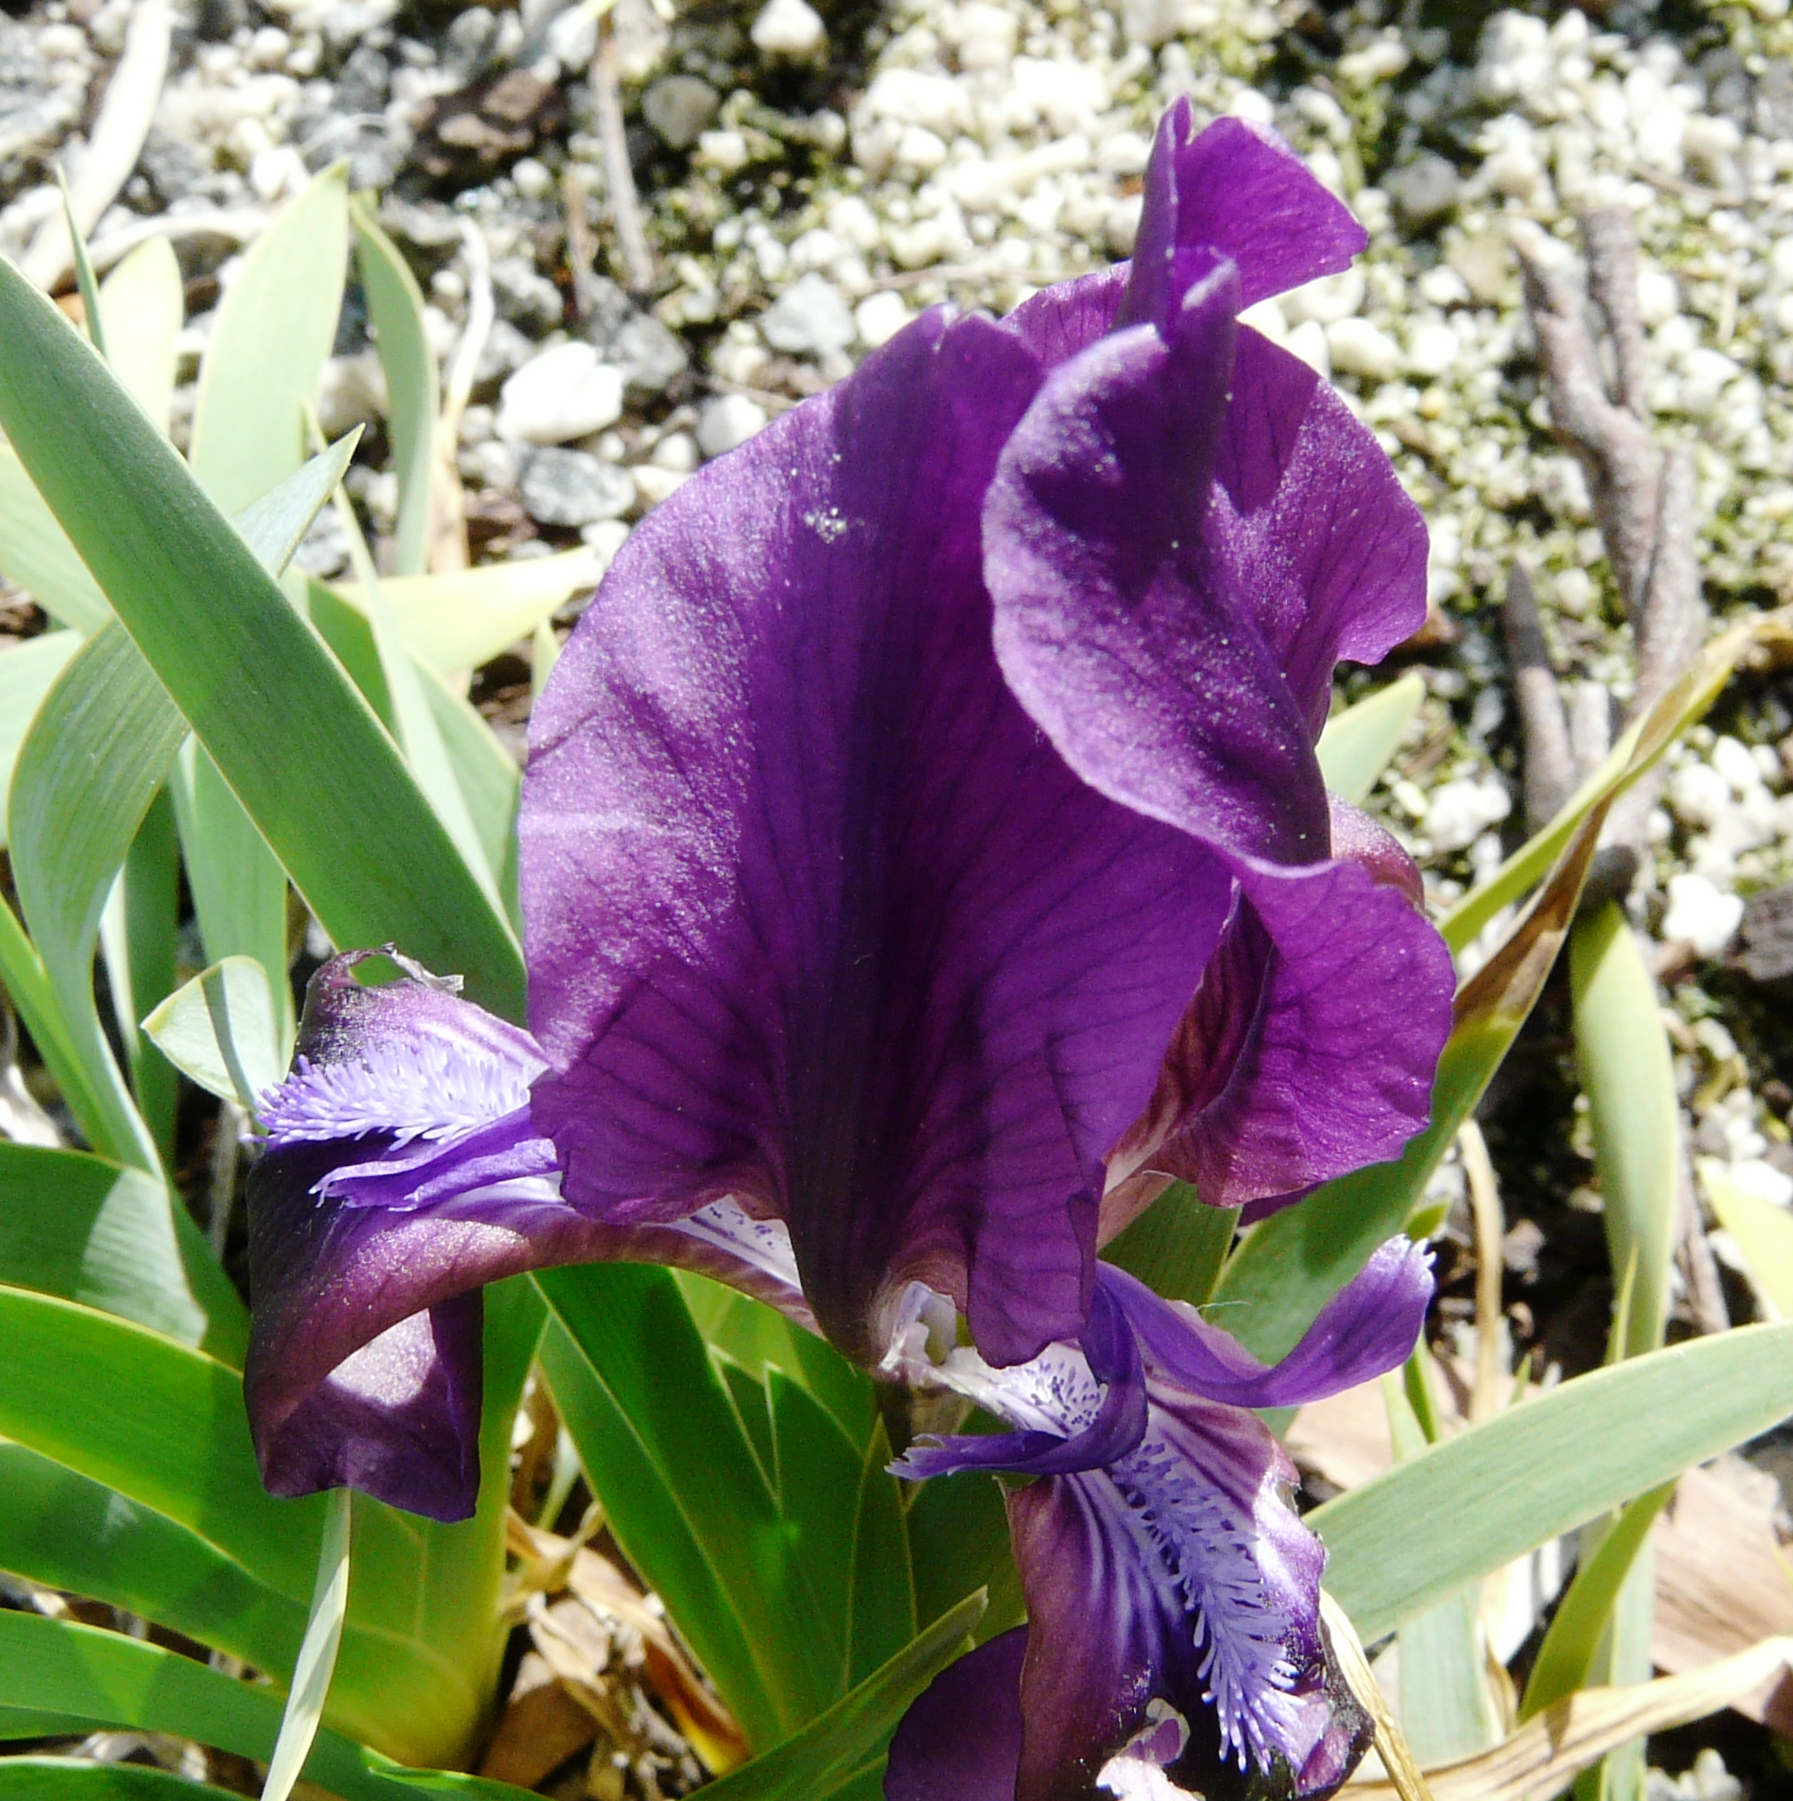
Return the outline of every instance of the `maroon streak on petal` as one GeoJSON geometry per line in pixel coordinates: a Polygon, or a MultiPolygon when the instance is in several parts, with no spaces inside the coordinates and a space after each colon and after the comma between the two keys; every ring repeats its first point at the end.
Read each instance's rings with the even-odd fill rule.
{"type": "Polygon", "coordinates": [[[981,581],[980,509],[998,454],[1037,386],[1038,362],[1013,332],[936,313],[917,322],[829,394],[796,410],[683,488],[631,537],[567,647],[535,716],[521,827],[532,1021],[553,1068],[535,1087],[535,1122],[559,1149],[569,1201],[616,1224],[676,1219],[725,1192],[788,1220],[804,1287],[825,1330],[849,1354],[875,1361],[881,1316],[912,1277],[954,1297],[992,1362],[1015,1362],[1080,1329],[1089,1295],[1102,1158],[1150,1093],[1162,1048],[1215,940],[1225,908],[1225,876],[1200,845],[1103,798],[1075,777],[1014,700],[992,656],[990,601],[981,581]]]}

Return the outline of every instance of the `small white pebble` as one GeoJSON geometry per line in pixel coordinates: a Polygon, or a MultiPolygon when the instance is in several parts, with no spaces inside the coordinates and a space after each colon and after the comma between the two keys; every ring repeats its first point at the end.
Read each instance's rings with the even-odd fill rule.
{"type": "Polygon", "coordinates": [[[1701,958],[1713,958],[1721,952],[1741,923],[1745,903],[1736,895],[1722,891],[1703,874],[1685,873],[1672,876],[1667,884],[1669,904],[1661,927],[1664,941],[1687,943],[1701,958]]]}
{"type": "Polygon", "coordinates": [[[860,339],[868,348],[875,349],[886,343],[909,322],[910,313],[906,303],[897,292],[886,290],[871,295],[861,302],[854,312],[854,320],[860,339]]]}
{"type": "Polygon", "coordinates": [[[707,401],[701,412],[696,430],[696,443],[706,457],[720,456],[744,443],[766,425],[768,417],[764,408],[746,395],[724,394],[707,401]]]}
{"type": "Polygon", "coordinates": [[[750,35],[755,46],[766,56],[794,60],[806,60],[817,55],[825,47],[827,35],[824,19],[804,0],[770,0],[753,23],[750,35]]]}

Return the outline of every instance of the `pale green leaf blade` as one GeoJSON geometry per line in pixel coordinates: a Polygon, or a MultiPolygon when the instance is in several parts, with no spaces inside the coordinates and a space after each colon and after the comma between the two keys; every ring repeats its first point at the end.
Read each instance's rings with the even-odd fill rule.
{"type": "Polygon", "coordinates": [[[329,1493],[321,1541],[317,1577],[305,1632],[262,1793],[262,1801],[287,1801],[311,1750],[320,1725],[342,1635],[349,1586],[351,1491],[341,1487],[329,1493]]]}
{"type": "MultiPolygon", "coordinates": [[[[590,549],[582,548],[543,557],[483,566],[459,572],[385,579],[379,585],[406,643],[423,663],[444,676],[479,667],[524,637],[576,595],[595,586],[603,570],[601,559],[590,549]]],[[[364,585],[346,582],[335,590],[363,613],[369,608],[364,585]]]]}
{"type": "Polygon", "coordinates": [[[1723,1227],[1734,1239],[1755,1282],[1783,1319],[1793,1319],[1793,1213],[1742,1186],[1731,1176],[1726,1166],[1715,1159],[1701,1159],[1698,1170],[1706,1193],[1723,1227]]]}
{"type": "Polygon", "coordinates": [[[171,1063],[207,1092],[235,1101],[251,1116],[258,1111],[260,1096],[283,1078],[287,1061],[267,975],[258,961],[241,956],[222,959],[173,993],[144,1019],[142,1027],[171,1063]]]}
{"type": "Polygon", "coordinates": [[[283,1673],[293,1667],[306,1624],[303,1605],[262,1585],[199,1534],[112,1490],[21,1446],[0,1443],[0,1567],[45,1586],[88,1597],[139,1615],[268,1672],[283,1673]]]}
{"type": "Polygon", "coordinates": [[[399,488],[399,503],[392,544],[392,570],[399,578],[421,574],[426,567],[430,518],[432,458],[436,429],[439,383],[436,361],[425,327],[423,297],[408,264],[376,220],[370,207],[359,197],[350,204],[358,267],[388,391],[388,421],[399,488]]]}
{"type": "MultiPolygon", "coordinates": [[[[25,640],[0,654],[0,803],[8,796],[18,753],[32,719],[49,690],[81,642],[80,634],[70,630],[56,630],[25,640]]],[[[0,848],[5,844],[5,806],[0,804],[0,848]]]]}
{"type": "Polygon", "coordinates": [[[484,846],[444,746],[436,713],[425,691],[424,678],[390,616],[361,529],[345,493],[338,491],[335,504],[367,597],[374,642],[389,699],[394,734],[417,783],[493,906],[501,910],[496,871],[487,859],[484,846]]]}
{"type": "Polygon", "coordinates": [[[58,164],[56,175],[69,236],[78,292],[86,318],[86,329],[91,340],[102,355],[108,354],[100,310],[98,289],[85,239],[76,218],[65,169],[58,164]]]}
{"type": "Polygon", "coordinates": [[[1401,1626],[1399,1635],[1400,1717],[1409,1745],[1422,1767],[1431,1767],[1486,1750],[1500,1739],[1500,1725],[1488,1691],[1478,1615],[1478,1590],[1473,1586],[1460,1590],[1401,1626]]]}
{"type": "Polygon", "coordinates": [[[169,240],[160,236],[149,239],[122,259],[99,286],[99,310],[104,326],[106,359],[152,423],[167,432],[177,374],[176,340],[184,321],[184,291],[178,262],[169,240]]]}
{"type": "Polygon", "coordinates": [[[0,264],[0,329],[16,352],[0,362],[0,423],[44,487],[174,698],[335,942],[357,946],[395,940],[436,969],[465,972],[474,997],[513,1015],[520,1012],[523,963],[513,933],[476,884],[377,722],[342,670],[225,520],[200,496],[188,472],[55,307],[6,265],[0,264]]]}
{"type": "Polygon", "coordinates": [[[346,169],[341,164],[318,175],[251,247],[220,305],[200,370],[189,454],[194,474],[217,506],[227,513],[244,508],[291,475],[306,459],[305,410],[315,402],[319,376],[334,339],[347,265],[346,169]]]}
{"type": "Polygon", "coordinates": [[[1395,752],[1425,696],[1424,680],[1417,672],[1411,672],[1366,699],[1332,716],[1327,722],[1316,749],[1327,788],[1354,805],[1362,805],[1395,752]]]}
{"type": "Polygon", "coordinates": [[[363,430],[358,426],[315,455],[232,516],[232,522],[263,566],[276,576],[282,574],[320,511],[330,500],[347,471],[363,430]]]}
{"type": "Polygon", "coordinates": [[[1577,1060],[1589,1108],[1614,1283],[1627,1282],[1630,1297],[1620,1355],[1636,1355],[1663,1343],[1676,1232],[1681,1159],[1678,1103],[1671,1050],[1655,984],[1622,907],[1611,901],[1579,920],[1570,936],[1569,963],[1577,1060]]]}
{"type": "Polygon", "coordinates": [[[1305,1516],[1330,1549],[1327,1583],[1368,1643],[1447,1596],[1549,1540],[1772,1427],[1793,1412],[1793,1325],[1753,1325],[1647,1354],[1574,1379],[1435,1447],[1305,1516]]]}
{"type": "Polygon", "coordinates": [[[33,1755],[0,1760],[0,1789],[13,1801],[208,1801],[221,1801],[229,1792],[155,1767],[33,1755]]]}
{"type": "Polygon", "coordinates": [[[110,607],[103,593],[10,446],[0,444],[0,573],[31,593],[59,623],[85,634],[98,630],[110,616],[110,607]]]}
{"type": "Polygon", "coordinates": [[[67,664],[37,712],[17,760],[8,807],[14,878],[25,918],[57,1002],[69,1042],[82,1064],[85,1088],[67,1097],[94,1148],[156,1172],[161,1165],[155,1142],[132,1102],[102,1032],[93,996],[92,965],[100,916],[109,890],[180,743],[183,725],[133,641],[115,620],[96,633],[67,664]]]}

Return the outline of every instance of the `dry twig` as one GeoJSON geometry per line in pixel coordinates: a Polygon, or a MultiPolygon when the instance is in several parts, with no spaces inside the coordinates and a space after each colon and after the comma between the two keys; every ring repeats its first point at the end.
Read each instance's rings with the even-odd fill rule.
{"type": "Polygon", "coordinates": [[[607,6],[598,16],[596,46],[590,73],[611,210],[626,286],[637,299],[650,295],[655,284],[655,271],[642,220],[639,201],[628,154],[622,106],[613,9],[607,6]]]}

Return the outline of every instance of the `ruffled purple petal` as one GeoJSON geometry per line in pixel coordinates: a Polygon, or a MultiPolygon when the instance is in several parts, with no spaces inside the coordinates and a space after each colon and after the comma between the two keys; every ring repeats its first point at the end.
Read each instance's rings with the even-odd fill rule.
{"type": "Polygon", "coordinates": [[[1433,1076],[1450,1027],[1454,972],[1447,948],[1402,892],[1353,860],[1290,869],[1255,859],[1241,862],[1240,902],[1170,1050],[1152,1104],[1115,1154],[1117,1169],[1149,1168],[1191,1182],[1210,1205],[1235,1206],[1299,1195],[1350,1170],[1394,1157],[1429,1118],[1433,1076]]]}
{"type": "Polygon", "coordinates": [[[1360,864],[1377,884],[1397,890],[1417,911],[1423,909],[1425,901],[1423,879],[1412,858],[1387,829],[1376,819],[1335,795],[1329,794],[1333,859],[1360,864]]]}
{"type": "Polygon", "coordinates": [[[1300,360],[1247,327],[1238,332],[1232,396],[1215,465],[1216,483],[1201,533],[1213,580],[1250,599],[1251,613],[1315,739],[1327,718],[1333,665],[1342,658],[1371,664],[1419,630],[1425,619],[1426,528],[1417,507],[1401,488],[1388,457],[1334,389],[1300,360]]]}
{"type": "Polygon", "coordinates": [[[351,974],[363,953],[326,963],[310,984],[295,1072],[262,1100],[269,1146],[249,1178],[249,1252],[253,1313],[245,1386],[253,1437],[267,1487],[286,1496],[344,1483],[431,1518],[454,1519],[470,1515],[477,1495],[481,1357],[479,1288],[501,1277],[558,1263],[634,1258],[696,1268],[767,1300],[809,1325],[782,1225],[750,1220],[732,1202],[718,1201],[678,1226],[622,1230],[584,1218],[561,1199],[552,1144],[534,1133],[526,1103],[529,1081],[545,1064],[532,1038],[459,999],[450,986],[396,957],[408,976],[383,988],[361,989],[351,974]]]}
{"type": "Polygon", "coordinates": [[[885,1318],[911,1278],[953,1296],[992,1361],[1018,1362],[1083,1325],[1104,1156],[1150,1093],[1162,1048],[1214,942],[1226,907],[1224,874],[1200,846],[1102,798],[1069,771],[1007,689],[990,650],[990,601],[981,581],[980,509],[998,454],[1037,386],[1038,362],[1013,332],[937,314],[918,322],[844,381],[687,485],[631,538],[569,644],[535,714],[521,828],[533,1023],[554,1068],[535,1085],[535,1122],[558,1146],[569,1200],[612,1223],[672,1221],[725,1192],[786,1220],[816,1317],[848,1354],[874,1360],[885,1318]]]}
{"type": "Polygon", "coordinates": [[[1002,328],[1018,335],[1038,359],[1043,370],[1050,370],[1085,350],[1113,330],[1127,283],[1128,265],[1121,265],[1048,286],[1027,298],[1002,320],[1002,328]]]}
{"type": "Polygon", "coordinates": [[[1142,1341],[1150,1371],[1207,1400],[1250,1409],[1300,1405],[1319,1400],[1377,1377],[1405,1363],[1421,1333],[1434,1287],[1428,1250],[1397,1236],[1379,1247],[1363,1270],[1330,1300],[1294,1350],[1273,1368],[1263,1365],[1227,1333],[1202,1318],[1194,1309],[1162,1299],[1126,1272],[1104,1265],[1098,1277],[1142,1341]]]}
{"type": "Polygon", "coordinates": [[[1237,288],[1224,267],[1186,297],[1168,342],[1148,325],[1117,332],[1052,373],[1008,443],[985,508],[985,572],[996,606],[996,651],[1011,688],[1074,769],[1110,798],[1195,834],[1228,853],[1310,863],[1325,854],[1328,809],[1306,719],[1254,614],[1252,600],[1207,553],[1201,531],[1225,434],[1237,288]]]}
{"type": "Polygon", "coordinates": [[[1367,246],[1367,235],[1346,206],[1323,187],[1282,139],[1266,128],[1232,117],[1219,118],[1197,134],[1189,99],[1179,97],[1160,120],[1145,180],[1144,202],[1123,315],[1126,322],[1166,322],[1188,284],[1184,269],[1191,252],[1207,249],[1231,259],[1240,269],[1241,307],[1343,269],[1367,246]]]}
{"type": "Polygon", "coordinates": [[[1028,1637],[1025,1626],[1001,1634],[952,1663],[912,1704],[892,1739],[884,1781],[884,1801],[1015,1801],[1015,1782],[1022,1741],[1021,1678],[1028,1637]]]}

